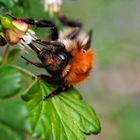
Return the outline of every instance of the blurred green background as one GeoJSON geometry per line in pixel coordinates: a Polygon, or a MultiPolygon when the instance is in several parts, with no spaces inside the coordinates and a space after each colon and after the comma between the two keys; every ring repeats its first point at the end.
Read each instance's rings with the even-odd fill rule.
{"type": "Polygon", "coordinates": [[[85,30],[93,29],[94,32],[92,44],[92,48],[94,49],[96,57],[95,61],[96,65],[91,75],[86,83],[78,87],[83,95],[84,99],[94,107],[99,118],[101,122],[102,130],[100,135],[94,136],[92,135],[87,137],[88,140],[140,140],[140,108],[139,110],[140,102],[140,38],[140,1],[138,0],[77,0],[73,1],[67,0],[64,4],[64,8],[65,14],[71,17],[78,18],[83,22],[85,30]]]}
{"type": "MultiPolygon", "coordinates": [[[[140,108],[139,110],[140,102],[140,38],[140,1],[138,0],[64,0],[63,7],[64,14],[71,18],[78,19],[83,23],[85,32],[92,28],[94,32],[92,44],[92,48],[94,49],[96,57],[95,61],[96,65],[93,71],[88,80],[85,84],[77,86],[81,92],[85,101],[93,106],[101,122],[102,130],[100,134],[96,136],[93,135],[87,136],[87,140],[140,140],[140,108]]],[[[14,7],[12,12],[17,16],[26,16],[34,18],[44,18],[48,15],[43,11],[43,7],[40,0],[19,0],[18,6],[16,8],[14,7]],[[26,9],[22,9],[22,4],[23,4],[26,9]]],[[[33,66],[24,66],[28,69],[36,73],[40,73],[40,69],[33,66]]],[[[47,37],[47,30],[38,30],[38,36],[47,37]],[[46,36],[43,34],[46,33],[46,36]]],[[[25,64],[19,56],[16,63],[21,66],[25,64]]],[[[0,10],[3,11],[3,5],[1,5],[0,10]]],[[[6,3],[11,0],[5,0],[6,3]]]]}

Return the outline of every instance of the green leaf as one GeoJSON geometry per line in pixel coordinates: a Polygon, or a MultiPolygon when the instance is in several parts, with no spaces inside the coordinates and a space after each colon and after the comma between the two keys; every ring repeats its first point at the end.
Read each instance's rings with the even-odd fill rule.
{"type": "Polygon", "coordinates": [[[16,58],[20,51],[20,49],[16,48],[12,50],[9,52],[8,62],[11,62],[16,58]]]}
{"type": "Polygon", "coordinates": [[[17,3],[18,0],[0,0],[0,4],[2,4],[9,8],[13,6],[17,3]]]}
{"type": "Polygon", "coordinates": [[[24,8],[21,6],[16,4],[15,6],[14,6],[10,9],[13,16],[19,17],[22,16],[20,15],[25,16],[24,13],[24,8]]]}
{"type": "Polygon", "coordinates": [[[36,80],[31,86],[25,93],[23,96],[23,100],[28,101],[29,114],[28,119],[29,125],[29,129],[33,136],[40,136],[45,139],[47,139],[51,138],[54,140],[83,140],[85,139],[83,133],[88,134],[92,134],[90,133],[96,134],[100,132],[100,124],[93,109],[88,105],[83,102],[80,97],[78,92],[74,89],[72,89],[59,95],[49,99],[45,101],[43,101],[43,97],[47,95],[53,91],[55,87],[44,82],[40,80],[36,80]]]}
{"type": "Polygon", "coordinates": [[[2,15],[6,15],[4,14],[8,13],[8,9],[2,4],[1,3],[0,1],[0,14],[2,15]]]}
{"type": "Polygon", "coordinates": [[[8,100],[8,101],[6,100],[4,101],[0,101],[0,140],[23,140],[24,136],[25,118],[27,115],[27,111],[25,107],[26,106],[24,106],[20,103],[13,101],[8,100]]]}
{"type": "MultiPolygon", "coordinates": [[[[0,14],[6,15],[5,14],[9,13],[17,17],[23,16],[25,11],[23,10],[27,10],[25,6],[24,8],[23,2],[20,0],[0,0],[0,14]]],[[[26,2],[27,4],[27,1],[26,2]]]]}
{"type": "Polygon", "coordinates": [[[18,92],[21,87],[21,79],[20,74],[16,69],[9,66],[2,66],[4,67],[0,67],[0,98],[6,98],[14,95],[18,93],[18,92]]]}

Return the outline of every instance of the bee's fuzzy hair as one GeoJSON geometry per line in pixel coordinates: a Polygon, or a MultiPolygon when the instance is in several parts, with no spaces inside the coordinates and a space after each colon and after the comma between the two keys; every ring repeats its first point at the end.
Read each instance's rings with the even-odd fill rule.
{"type": "MultiPolygon", "coordinates": [[[[72,58],[70,62],[65,68],[62,73],[62,77],[65,76],[65,80],[66,84],[70,86],[73,85],[77,84],[84,81],[86,79],[90,72],[94,64],[93,65],[94,56],[94,52],[90,49],[84,50],[85,46],[87,43],[89,39],[89,37],[86,33],[80,32],[76,39],[72,40],[66,38],[65,39],[63,34],[63,38],[60,38],[60,40],[65,46],[66,51],[70,52],[72,56],[72,58]]],[[[66,32],[64,32],[65,36],[66,34],[66,32]]]]}

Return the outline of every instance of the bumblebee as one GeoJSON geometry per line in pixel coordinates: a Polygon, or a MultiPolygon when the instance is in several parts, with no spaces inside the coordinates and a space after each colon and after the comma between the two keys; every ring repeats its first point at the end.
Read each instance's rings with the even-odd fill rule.
{"type": "Polygon", "coordinates": [[[55,24],[52,22],[48,20],[43,20],[23,19],[19,19],[29,24],[34,25],[38,27],[49,27],[51,32],[50,37],[47,41],[45,40],[38,39],[33,41],[32,43],[28,44],[35,52],[40,61],[40,63],[36,62],[33,62],[22,56],[22,58],[26,60],[28,62],[36,66],[41,68],[45,68],[50,75],[39,75],[40,78],[47,82],[54,83],[59,83],[60,86],[47,96],[44,97],[44,101],[45,100],[58,94],[86,80],[93,66],[94,54],[94,52],[90,49],[92,34],[92,30],[89,31],[89,33],[82,32],[81,30],[82,24],[78,21],[74,21],[68,18],[61,13],[60,14],[59,12],[58,17],[62,24],[70,27],[69,29],[62,31],[64,32],[59,32],[55,24]],[[40,44],[44,47],[43,48],[39,48],[34,45],[35,43],[40,44]]]}

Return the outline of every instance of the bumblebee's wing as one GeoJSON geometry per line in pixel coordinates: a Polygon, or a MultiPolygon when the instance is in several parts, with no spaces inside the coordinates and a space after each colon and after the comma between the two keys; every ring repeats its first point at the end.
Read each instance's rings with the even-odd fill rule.
{"type": "Polygon", "coordinates": [[[84,49],[87,50],[91,47],[92,35],[92,34],[93,33],[91,29],[88,34],[88,38],[85,43],[84,46],[85,46],[84,49]]]}
{"type": "Polygon", "coordinates": [[[63,14],[61,10],[58,12],[58,18],[62,24],[70,27],[77,27],[81,28],[82,27],[82,23],[80,21],[71,19],[64,15],[63,14]]]}
{"type": "Polygon", "coordinates": [[[75,28],[72,30],[71,31],[65,38],[67,38],[71,40],[75,39],[76,37],[77,39],[77,35],[78,36],[80,32],[80,28],[75,28]]]}
{"type": "Polygon", "coordinates": [[[77,28],[70,28],[66,29],[62,32],[60,32],[60,38],[63,39],[68,39],[72,40],[76,39],[80,32],[80,28],[76,27],[77,28]]]}
{"type": "Polygon", "coordinates": [[[92,35],[92,31],[91,29],[87,35],[85,32],[81,32],[78,37],[78,39],[81,43],[82,48],[86,50],[88,50],[91,46],[92,35]]]}

